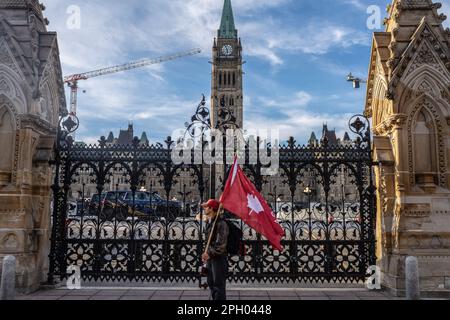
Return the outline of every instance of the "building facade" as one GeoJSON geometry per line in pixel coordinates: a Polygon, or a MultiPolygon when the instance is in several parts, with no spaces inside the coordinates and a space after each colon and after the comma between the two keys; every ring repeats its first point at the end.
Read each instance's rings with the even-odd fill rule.
{"type": "Polygon", "coordinates": [[[383,285],[398,294],[403,294],[405,290],[404,269],[406,256],[418,257],[421,281],[420,286],[423,293],[450,290],[450,115],[450,29],[444,29],[442,23],[447,17],[437,11],[442,5],[428,0],[395,0],[388,8],[389,16],[385,21],[386,31],[374,33],[373,39],[365,113],[373,122],[375,157],[380,164],[376,169],[376,181],[378,193],[377,235],[378,241],[377,256],[383,275],[383,285]]]}
{"type": "Polygon", "coordinates": [[[211,111],[211,124],[213,128],[217,127],[220,121],[219,115],[221,111],[221,107],[224,105],[231,109],[237,121],[235,121],[237,128],[243,128],[243,92],[242,47],[240,38],[238,38],[238,31],[235,26],[231,0],[225,0],[223,9],[221,22],[217,37],[214,41],[212,52],[211,111]]]}
{"type": "Polygon", "coordinates": [[[45,278],[47,273],[51,223],[50,214],[52,172],[49,162],[52,157],[59,117],[67,113],[56,32],[48,32],[46,26],[48,22],[43,16],[43,6],[36,0],[2,0],[0,4],[0,185],[0,262],[5,255],[14,255],[17,260],[17,287],[23,291],[31,291],[37,288],[45,278]]]}

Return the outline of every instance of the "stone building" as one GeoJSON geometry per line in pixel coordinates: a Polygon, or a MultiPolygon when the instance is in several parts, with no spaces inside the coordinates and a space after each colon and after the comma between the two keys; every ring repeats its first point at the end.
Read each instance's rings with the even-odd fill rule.
{"type": "MultiPolygon", "coordinates": [[[[238,129],[246,130],[243,118],[243,94],[242,45],[235,25],[231,1],[225,0],[218,35],[214,40],[212,51],[211,96],[211,125],[217,128],[219,119],[217,117],[220,111],[222,103],[230,109],[235,117],[238,129]]],[[[187,196],[189,202],[197,201],[200,197],[197,184],[189,172],[182,172],[177,179],[177,183],[169,195],[170,199],[176,199],[180,200],[187,196]]],[[[81,197],[90,198],[98,192],[96,182],[89,176],[93,173],[89,170],[80,172],[76,185],[71,185],[72,201],[81,197]]],[[[330,201],[341,201],[343,193],[346,199],[357,199],[357,194],[350,178],[345,173],[341,173],[330,191],[330,201]]],[[[223,176],[223,166],[219,164],[212,168],[206,167],[204,173],[208,197],[215,192],[212,197],[219,198],[222,190],[223,176]]],[[[283,202],[289,202],[291,197],[288,184],[282,182],[286,179],[279,175],[267,178],[263,189],[264,195],[274,194],[283,202]]],[[[319,201],[325,197],[323,187],[318,183],[315,172],[308,172],[309,176],[303,181],[303,185],[296,192],[295,199],[300,203],[307,204],[309,195],[304,194],[303,189],[309,186],[313,192],[312,200],[319,201]]],[[[352,143],[347,131],[342,139],[338,138],[335,130],[330,130],[325,123],[319,140],[313,132],[308,142],[310,146],[318,146],[326,139],[330,146],[348,145],[352,143]]],[[[121,130],[117,139],[111,131],[106,140],[107,145],[131,145],[134,137],[133,125],[131,123],[126,130],[121,130]]],[[[130,186],[125,176],[112,172],[109,183],[105,187],[105,191],[116,190],[129,190],[130,186]]],[[[147,173],[142,187],[147,190],[157,191],[160,195],[165,195],[165,191],[160,182],[161,178],[154,173],[147,173]]],[[[139,141],[140,145],[148,143],[147,133],[143,132],[139,141]]]]}
{"type": "MultiPolygon", "coordinates": [[[[298,203],[304,206],[310,201],[315,202],[325,201],[325,193],[317,172],[311,170],[306,173],[296,191],[295,198],[298,203]],[[306,188],[309,188],[311,193],[305,193],[306,188]]],[[[329,198],[330,203],[341,203],[343,197],[347,201],[356,201],[358,198],[356,187],[347,171],[343,171],[338,173],[330,187],[329,198]]],[[[269,202],[271,197],[266,195],[272,195],[272,199],[277,193],[277,197],[280,202],[289,202],[291,198],[291,194],[289,185],[285,183],[286,177],[281,176],[281,171],[277,175],[266,178],[267,182],[263,188],[263,192],[266,196],[269,202]]],[[[343,138],[338,138],[335,130],[330,130],[327,124],[323,124],[322,133],[319,140],[314,132],[312,131],[307,147],[318,147],[327,140],[328,145],[337,147],[342,146],[347,146],[352,143],[349,135],[346,131],[343,138]]]]}
{"type": "Polygon", "coordinates": [[[17,259],[17,284],[19,288],[29,291],[37,288],[45,278],[48,261],[48,251],[50,235],[50,200],[52,180],[52,172],[49,165],[54,145],[59,116],[66,113],[66,106],[56,33],[47,31],[46,26],[48,22],[43,16],[43,6],[36,0],[1,0],[0,5],[0,173],[0,261],[6,255],[15,255],[17,259]]]}
{"type": "MultiPolygon", "coordinates": [[[[375,169],[377,193],[377,256],[384,286],[396,294],[403,295],[405,288],[404,260],[408,255],[418,256],[423,295],[450,291],[450,30],[442,28],[442,22],[447,18],[438,12],[440,5],[428,0],[392,0],[384,32],[376,32],[373,38],[365,113],[372,119],[374,131],[374,157],[378,164],[375,169]]],[[[36,290],[47,276],[51,222],[50,215],[52,172],[50,165],[59,117],[67,114],[56,34],[46,30],[47,22],[42,13],[43,8],[37,0],[1,0],[0,6],[0,260],[6,255],[15,255],[17,259],[17,286],[25,292],[36,290]]],[[[225,0],[221,26],[213,47],[212,104],[212,121],[215,126],[221,101],[233,108],[239,127],[243,128],[242,61],[242,47],[235,28],[230,0],[225,0]]],[[[332,144],[351,143],[348,134],[340,141],[333,131],[324,126],[321,139],[312,133],[309,144],[318,146],[325,137],[332,144]]],[[[107,139],[107,144],[128,144],[135,133],[130,126],[116,137],[111,133],[107,139]]],[[[269,178],[265,192],[268,196],[278,186],[277,194],[287,196],[289,192],[282,183],[282,177],[269,178]]],[[[344,190],[349,178],[345,174],[337,178],[332,194],[353,194],[355,190],[344,190]]],[[[172,196],[180,198],[185,185],[195,191],[188,174],[180,177],[172,196]]],[[[316,190],[316,197],[320,198],[320,189],[307,180],[302,183],[316,190]]],[[[149,188],[157,178],[151,176],[143,187],[149,188]]],[[[300,188],[296,197],[301,202],[307,201],[300,188]]],[[[119,183],[128,188],[126,178],[119,183]]],[[[147,135],[143,134],[140,142],[148,140],[147,135]]],[[[316,176],[312,173],[310,177],[312,182],[316,176]]]]}
{"type": "MultiPolygon", "coordinates": [[[[86,168],[82,167],[79,171],[74,183],[72,184],[69,197],[71,201],[74,201],[82,199],[90,199],[94,194],[98,193],[97,188],[97,183],[92,177],[93,172],[91,168],[86,168]]],[[[119,134],[116,138],[111,130],[106,139],[106,146],[131,146],[135,137],[134,132],[134,127],[131,122],[126,129],[119,131],[119,134]]],[[[105,187],[105,191],[109,191],[116,190],[120,191],[129,190],[129,184],[127,180],[127,177],[112,171],[109,183],[105,187]]],[[[146,132],[142,132],[141,137],[138,141],[139,145],[149,145],[149,141],[146,132]]],[[[84,142],[80,141],[75,143],[78,145],[86,145],[84,142]]],[[[156,183],[152,180],[148,185],[153,185],[156,183]]],[[[99,141],[102,139],[100,136],[99,141]]]]}
{"type": "Polygon", "coordinates": [[[418,257],[421,280],[421,289],[426,293],[450,289],[450,49],[450,29],[443,29],[442,22],[447,18],[437,10],[442,6],[429,0],[395,0],[388,8],[389,17],[385,20],[386,31],[374,33],[371,56],[365,114],[373,120],[375,157],[380,164],[376,170],[376,180],[378,192],[377,234],[378,242],[377,254],[383,275],[383,285],[400,295],[405,291],[404,274],[405,258],[409,255],[418,257]]]}
{"type": "MultiPolygon", "coordinates": [[[[111,131],[106,139],[107,145],[130,145],[132,144],[135,137],[134,134],[134,129],[133,124],[129,123],[128,128],[125,130],[120,130],[119,134],[117,138],[115,138],[113,132],[111,131]]],[[[139,140],[139,144],[142,145],[148,145],[149,143],[148,136],[147,138],[147,134],[144,130],[144,132],[142,132],[141,137],[139,140]]]]}
{"type": "Polygon", "coordinates": [[[242,47],[240,38],[238,38],[238,31],[235,26],[231,0],[225,0],[222,15],[218,36],[214,40],[212,55],[212,72],[211,105],[211,125],[216,128],[218,121],[218,115],[220,111],[222,103],[229,107],[236,118],[236,124],[238,128],[243,128],[243,92],[242,47]]]}

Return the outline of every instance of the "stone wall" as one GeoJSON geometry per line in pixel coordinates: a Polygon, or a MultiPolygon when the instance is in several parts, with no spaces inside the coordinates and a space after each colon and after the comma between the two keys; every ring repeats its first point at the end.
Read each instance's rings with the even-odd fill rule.
{"type": "Polygon", "coordinates": [[[374,141],[375,157],[379,164],[375,171],[378,194],[377,232],[378,244],[377,254],[379,264],[383,272],[383,284],[397,294],[403,295],[405,290],[404,275],[405,258],[409,255],[416,256],[419,261],[421,288],[424,294],[449,291],[450,263],[450,129],[449,125],[450,107],[450,54],[449,48],[450,32],[441,26],[446,17],[438,12],[440,5],[427,0],[411,1],[393,1],[386,24],[386,31],[374,33],[366,105],[366,115],[372,118],[375,137],[374,141]]]}
{"type": "Polygon", "coordinates": [[[56,34],[46,31],[46,21],[42,15],[42,8],[37,1],[15,1],[9,0],[0,2],[0,150],[1,154],[0,165],[0,260],[6,255],[14,255],[17,260],[17,286],[20,291],[29,292],[37,289],[46,278],[48,266],[48,257],[50,233],[50,212],[52,172],[48,162],[51,160],[59,115],[66,112],[64,93],[56,34]]]}

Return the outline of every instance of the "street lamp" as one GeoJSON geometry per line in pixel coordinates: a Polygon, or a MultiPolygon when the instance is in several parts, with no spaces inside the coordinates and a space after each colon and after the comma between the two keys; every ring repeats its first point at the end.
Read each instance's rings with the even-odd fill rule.
{"type": "Polygon", "coordinates": [[[313,190],[309,187],[311,186],[307,186],[304,190],[303,192],[308,198],[308,209],[310,212],[311,208],[311,196],[313,192],[313,190]]]}

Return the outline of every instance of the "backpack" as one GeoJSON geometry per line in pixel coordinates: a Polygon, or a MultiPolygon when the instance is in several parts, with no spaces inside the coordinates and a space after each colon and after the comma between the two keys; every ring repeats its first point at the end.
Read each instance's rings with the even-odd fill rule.
{"type": "Polygon", "coordinates": [[[240,228],[237,227],[233,222],[228,220],[229,219],[225,219],[229,229],[229,234],[227,240],[227,251],[229,255],[241,255],[241,256],[245,255],[245,246],[242,240],[243,236],[243,233],[240,228]]]}

